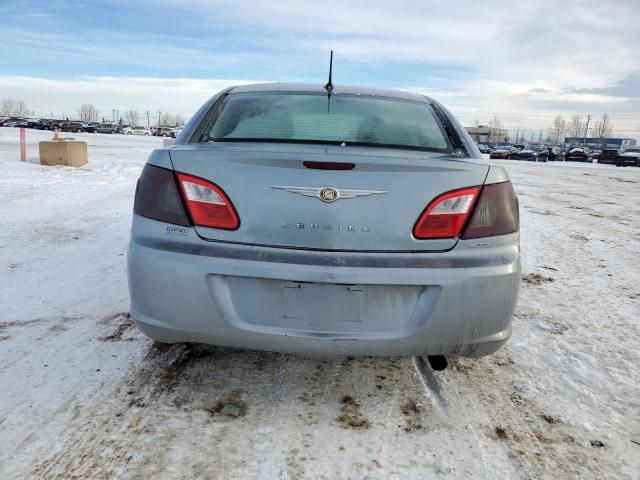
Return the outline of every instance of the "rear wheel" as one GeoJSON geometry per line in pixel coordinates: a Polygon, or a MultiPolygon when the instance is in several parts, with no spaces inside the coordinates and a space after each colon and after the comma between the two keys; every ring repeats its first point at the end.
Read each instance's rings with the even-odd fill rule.
{"type": "Polygon", "coordinates": [[[82,133],[82,129],[78,129],[77,128],[76,133],[82,133]]]}

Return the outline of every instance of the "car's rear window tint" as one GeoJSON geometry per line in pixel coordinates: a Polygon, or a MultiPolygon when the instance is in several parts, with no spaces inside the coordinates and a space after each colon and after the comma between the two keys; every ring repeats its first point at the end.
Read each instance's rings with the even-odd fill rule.
{"type": "Polygon", "coordinates": [[[310,94],[253,93],[249,94],[232,94],[224,98],[208,132],[209,141],[281,141],[339,143],[404,147],[441,151],[449,151],[449,143],[433,111],[427,103],[406,101],[385,98],[342,94],[332,95],[330,99],[326,95],[310,94]]]}

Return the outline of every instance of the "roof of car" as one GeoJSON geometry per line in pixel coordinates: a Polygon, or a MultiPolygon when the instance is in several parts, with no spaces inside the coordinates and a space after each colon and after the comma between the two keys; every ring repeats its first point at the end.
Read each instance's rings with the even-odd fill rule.
{"type": "MultiPolygon", "coordinates": [[[[312,93],[319,93],[326,94],[323,84],[287,83],[262,83],[258,84],[244,85],[233,87],[231,93],[267,92],[289,92],[312,93]]],[[[356,86],[336,84],[331,94],[347,94],[383,97],[424,102],[425,102],[425,97],[419,94],[410,92],[391,89],[356,86]]]]}

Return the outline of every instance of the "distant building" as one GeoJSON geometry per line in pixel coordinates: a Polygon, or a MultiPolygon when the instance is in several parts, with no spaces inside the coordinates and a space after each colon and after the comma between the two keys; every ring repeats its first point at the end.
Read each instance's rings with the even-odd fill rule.
{"type": "Polygon", "coordinates": [[[465,127],[465,128],[469,134],[476,143],[481,142],[500,142],[504,141],[507,137],[508,133],[506,129],[493,129],[487,125],[479,125],[477,126],[465,127]]]}
{"type": "Polygon", "coordinates": [[[586,144],[585,145],[594,149],[613,148],[623,151],[636,145],[636,140],[629,138],[603,138],[605,139],[590,137],[585,138],[583,137],[566,137],[564,142],[567,147],[586,144]]]}

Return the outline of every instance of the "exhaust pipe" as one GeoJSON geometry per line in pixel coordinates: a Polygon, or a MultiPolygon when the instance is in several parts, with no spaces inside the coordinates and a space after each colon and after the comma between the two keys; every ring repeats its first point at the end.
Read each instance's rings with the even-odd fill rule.
{"type": "Polygon", "coordinates": [[[434,371],[441,371],[446,369],[448,364],[447,360],[444,355],[435,355],[433,356],[427,356],[429,364],[434,371]]]}

